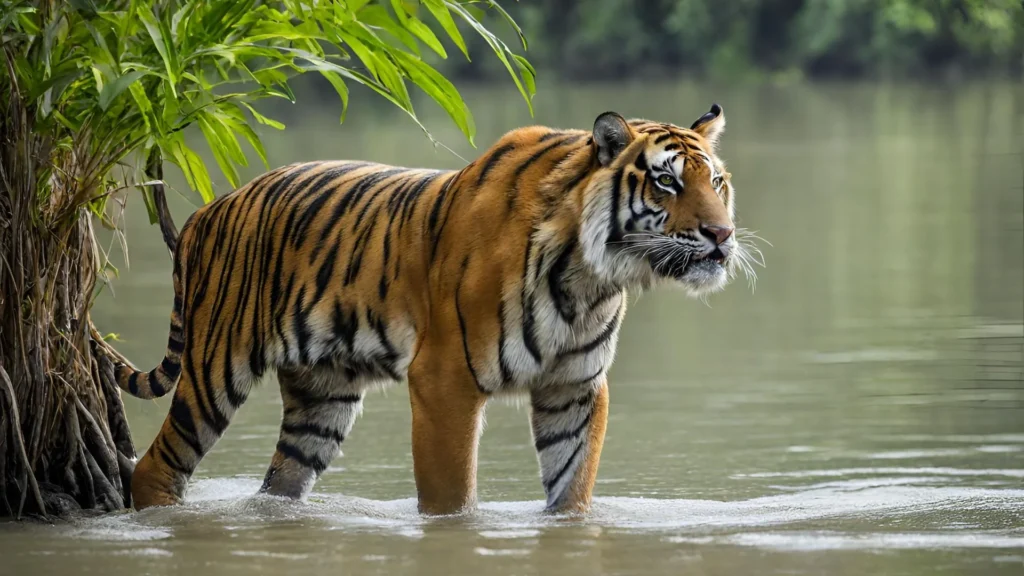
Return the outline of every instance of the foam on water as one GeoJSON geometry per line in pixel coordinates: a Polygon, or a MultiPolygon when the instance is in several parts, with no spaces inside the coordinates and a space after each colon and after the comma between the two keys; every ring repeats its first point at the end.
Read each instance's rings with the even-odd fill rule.
{"type": "MultiPolygon", "coordinates": [[[[256,494],[260,481],[250,478],[198,480],[191,486],[187,504],[172,508],[160,508],[76,522],[66,533],[69,537],[113,541],[166,539],[199,520],[233,530],[261,529],[272,524],[299,521],[313,529],[367,532],[417,539],[431,523],[453,522],[487,539],[525,542],[542,530],[567,525],[635,532],[659,532],[675,542],[719,544],[791,550],[946,548],[1024,548],[1024,530],[1006,530],[1006,518],[1018,518],[1024,507],[1024,488],[936,485],[952,476],[1024,477],[1024,469],[965,470],[948,468],[846,469],[753,474],[747,477],[776,478],[830,478],[811,485],[774,487],[782,493],[732,501],[614,497],[596,497],[591,514],[584,518],[553,517],[543,514],[544,501],[481,502],[474,512],[453,518],[429,519],[418,514],[415,498],[381,501],[335,494],[315,493],[305,503],[256,494]],[[852,531],[858,526],[918,520],[938,513],[951,519],[934,532],[890,533],[852,531]],[[982,512],[998,520],[957,524],[951,520],[958,514],[982,512]],[[836,529],[825,532],[810,530],[807,525],[826,519],[836,529]]],[[[479,554],[493,553],[489,548],[480,548],[479,554]]]]}

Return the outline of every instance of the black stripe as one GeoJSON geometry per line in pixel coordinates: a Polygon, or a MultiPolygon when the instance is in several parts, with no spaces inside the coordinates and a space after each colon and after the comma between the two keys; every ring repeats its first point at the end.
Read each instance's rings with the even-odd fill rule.
{"type": "Polygon", "coordinates": [[[378,220],[378,215],[381,208],[377,208],[371,217],[370,223],[359,234],[353,247],[353,252],[346,270],[344,285],[351,285],[358,276],[367,245],[378,220]]]}
{"type": "Polygon", "coordinates": [[[167,347],[169,351],[175,354],[181,354],[184,350],[184,342],[181,340],[173,337],[169,337],[167,347]]]}
{"type": "Polygon", "coordinates": [[[670,133],[663,133],[655,138],[654,143],[656,145],[661,143],[667,140],[672,138],[672,134],[670,133]]]}
{"type": "Polygon", "coordinates": [[[568,459],[565,464],[551,480],[544,482],[545,491],[548,492],[556,486],[560,480],[568,471],[579,454],[583,447],[584,443],[580,442],[568,459]]]}
{"type": "Polygon", "coordinates": [[[307,468],[312,469],[318,475],[328,468],[328,463],[323,461],[319,456],[307,456],[297,447],[281,439],[277,444],[276,448],[284,457],[292,460],[307,468]]]}
{"type": "Polygon", "coordinates": [[[477,181],[477,186],[482,185],[485,181],[489,172],[503,157],[514,150],[515,146],[512,144],[505,144],[494,151],[486,160],[482,168],[477,181]]]}
{"type": "MultiPolygon", "coordinates": [[[[452,193],[452,197],[445,212],[444,217],[438,229],[433,236],[433,244],[431,250],[431,256],[430,263],[433,264],[437,254],[437,248],[439,247],[442,234],[445,228],[455,202],[455,197],[461,188],[455,188],[452,193]]],[[[447,184],[450,185],[454,178],[447,184]]]]}
{"type": "Polygon", "coordinates": [[[609,231],[608,242],[617,242],[622,239],[622,233],[619,220],[619,210],[621,179],[624,171],[620,168],[613,176],[611,195],[611,216],[609,220],[609,231]]]}
{"type": "Polygon", "coordinates": [[[161,363],[161,368],[163,372],[171,381],[175,381],[179,375],[181,370],[180,362],[177,362],[165,356],[161,363]]]}
{"type": "Polygon", "coordinates": [[[570,431],[564,431],[554,434],[542,436],[538,436],[535,442],[535,449],[539,452],[551,446],[567,440],[577,438],[589,425],[593,416],[593,411],[591,410],[579,425],[574,429],[570,431]]]}
{"type": "MultiPolygon", "coordinates": [[[[211,404],[208,406],[201,393],[203,389],[203,383],[209,383],[207,367],[203,365],[203,380],[201,380],[195,369],[195,362],[189,360],[184,367],[196,390],[194,396],[197,407],[203,420],[217,431],[217,424],[225,420],[215,403],[209,385],[206,386],[206,394],[211,404]]],[[[192,307],[197,307],[204,297],[208,282],[200,282],[200,286],[193,298],[192,307]]],[[[194,340],[195,322],[188,322],[186,326],[186,342],[194,340]]],[[[208,226],[208,221],[204,220],[201,223],[201,229],[196,232],[200,238],[204,237],[208,226]]],[[[195,257],[201,249],[198,242],[192,245],[193,251],[189,260],[195,262],[195,257]]],[[[220,428],[218,434],[224,429],[220,428]]]]}
{"type": "Polygon", "coordinates": [[[568,192],[572,190],[584,180],[587,176],[591,175],[594,164],[594,158],[591,149],[586,149],[590,155],[590,158],[582,170],[571,179],[564,187],[564,191],[568,192]]]}
{"type": "Polygon", "coordinates": [[[325,439],[333,440],[339,444],[344,441],[344,436],[341,431],[309,422],[303,422],[299,423],[283,423],[281,429],[282,432],[298,436],[305,435],[316,436],[325,439]]]}
{"type": "Polygon", "coordinates": [[[575,238],[567,243],[550,269],[547,276],[550,295],[563,321],[570,325],[574,323],[576,316],[574,304],[562,283],[562,277],[569,265],[576,243],[575,238]]]}
{"type": "Polygon", "coordinates": [[[646,172],[648,168],[646,157],[646,155],[642,152],[637,155],[634,165],[636,169],[642,172],[646,172]]]}
{"type": "Polygon", "coordinates": [[[541,364],[541,355],[534,331],[535,325],[535,320],[533,314],[533,300],[528,293],[528,272],[532,247],[532,232],[528,238],[525,252],[521,291],[522,305],[522,329],[524,345],[537,363],[541,364]]]}
{"type": "Polygon", "coordinates": [[[191,411],[187,403],[179,393],[174,395],[169,412],[169,419],[173,427],[179,436],[196,454],[202,456],[204,452],[199,441],[199,437],[191,411]]]}
{"type": "Polygon", "coordinates": [[[338,403],[351,404],[360,402],[363,398],[362,394],[336,394],[320,395],[316,394],[311,390],[297,386],[288,386],[287,393],[289,397],[298,403],[304,408],[330,403],[338,403]]]}
{"type": "MultiPolygon", "coordinates": [[[[201,391],[205,393],[209,413],[201,409],[199,414],[209,426],[215,431],[218,436],[222,435],[228,424],[228,419],[220,410],[217,404],[217,396],[212,375],[212,360],[206,358],[202,363],[202,369],[203,381],[193,381],[197,391],[196,396],[198,405],[202,408],[203,404],[197,400],[202,396],[198,393],[201,391]]],[[[209,340],[215,340],[213,337],[209,340]]]]}
{"type": "Polygon", "coordinates": [[[448,186],[454,178],[453,177],[442,187],[437,196],[428,218],[428,228],[430,232],[436,236],[435,232],[441,208],[447,195],[448,190],[448,186]]]}
{"type": "Polygon", "coordinates": [[[560,356],[564,356],[589,353],[610,339],[618,327],[621,316],[617,310],[615,315],[607,325],[605,329],[592,341],[580,347],[561,352],[560,356]]]}
{"type": "Polygon", "coordinates": [[[160,446],[156,446],[157,455],[173,470],[182,476],[190,476],[193,471],[182,465],[180,461],[172,449],[170,444],[166,444],[167,450],[160,446]]]}
{"type": "MultiPolygon", "coordinates": [[[[405,170],[399,170],[386,177],[377,181],[380,183],[368,191],[369,195],[363,207],[357,215],[354,223],[354,227],[358,227],[361,223],[371,207],[375,206],[385,192],[389,193],[396,186],[403,184],[405,170]],[[392,181],[389,180],[393,176],[398,176],[392,181]]],[[[375,210],[373,218],[380,212],[380,206],[375,210]]]]}
{"type": "Polygon", "coordinates": [[[326,255],[324,260],[319,269],[317,275],[315,296],[313,300],[314,304],[320,301],[328,286],[333,277],[334,269],[336,264],[338,252],[340,248],[340,243],[335,243],[326,255]]]}
{"type": "Polygon", "coordinates": [[[305,287],[298,292],[293,308],[292,321],[292,328],[295,335],[299,356],[299,360],[302,365],[306,365],[310,363],[309,352],[309,345],[312,335],[309,327],[306,322],[306,312],[304,311],[305,293],[305,287]]]}
{"type": "Polygon", "coordinates": [[[516,167],[512,177],[513,185],[508,189],[507,207],[509,211],[513,209],[519,192],[518,181],[521,178],[522,174],[542,158],[546,154],[551,150],[564,144],[564,139],[552,143],[531,155],[527,160],[516,167]]]}
{"type": "Polygon", "coordinates": [[[352,309],[347,315],[339,302],[335,302],[334,309],[332,315],[332,332],[335,337],[339,337],[344,341],[350,352],[353,348],[355,335],[358,330],[358,314],[352,309]]]}
{"type": "MultiPolygon", "coordinates": [[[[137,396],[139,394],[138,379],[140,372],[133,370],[129,376],[128,381],[128,385],[129,391],[133,396],[137,396]]],[[[131,370],[130,368],[127,369],[131,370]]]]}
{"type": "Polygon", "coordinates": [[[159,382],[158,377],[159,369],[153,369],[148,374],[148,379],[149,387],[153,395],[157,397],[163,396],[166,392],[166,388],[159,382]]]}
{"type": "MultiPolygon", "coordinates": [[[[283,348],[283,358],[290,358],[291,352],[291,346],[288,339],[285,334],[283,323],[285,316],[284,312],[287,306],[288,298],[280,298],[280,300],[271,300],[272,310],[272,321],[273,328],[277,335],[280,343],[283,348]]],[[[290,276],[285,294],[288,295],[292,294],[295,281],[295,274],[293,270],[290,276]]]]}
{"type": "Polygon", "coordinates": [[[634,206],[635,204],[635,196],[639,181],[636,174],[631,172],[627,176],[627,184],[629,191],[629,207],[631,212],[635,212],[634,206]]]}
{"type": "Polygon", "coordinates": [[[534,412],[544,414],[557,414],[562,413],[576,406],[582,407],[587,405],[593,401],[594,395],[592,391],[584,396],[572,400],[556,406],[547,406],[532,402],[531,406],[534,412]]]}
{"type": "Polygon", "coordinates": [[[418,200],[428,188],[443,172],[438,171],[427,175],[421,179],[405,198],[403,203],[399,221],[398,234],[402,232],[405,222],[411,217],[414,212],[414,208],[418,200]]]}
{"type": "Polygon", "coordinates": [[[228,330],[225,345],[223,377],[223,382],[228,402],[236,409],[246,400],[248,394],[239,390],[235,382],[232,362],[233,358],[232,352],[234,349],[232,345],[233,334],[228,330]]]}
{"type": "Polygon", "coordinates": [[[286,232],[294,235],[294,247],[298,247],[316,216],[327,202],[335,198],[338,185],[334,181],[346,174],[366,166],[366,163],[355,163],[334,167],[327,170],[316,180],[310,184],[308,191],[320,193],[303,211],[303,214],[293,231],[286,232]],[[333,184],[330,190],[319,190],[328,184],[333,184]]]}
{"type": "Polygon", "coordinates": [[[499,341],[498,345],[499,351],[499,367],[502,377],[502,384],[508,384],[512,379],[511,370],[504,356],[506,339],[505,334],[505,323],[504,300],[500,300],[498,308],[499,330],[499,341]]]}
{"type": "Polygon", "coordinates": [[[386,352],[386,356],[390,358],[394,358],[398,356],[397,352],[387,336],[386,329],[382,315],[378,315],[368,308],[367,311],[367,320],[369,325],[373,326],[382,346],[386,352]]]}
{"type": "Polygon", "coordinates": [[[457,316],[459,323],[464,351],[465,361],[478,390],[485,394],[490,394],[487,390],[482,387],[477,374],[473,365],[469,348],[468,338],[465,320],[460,307],[460,297],[461,287],[468,265],[468,256],[463,260],[462,273],[456,287],[455,296],[455,304],[457,316]]]}

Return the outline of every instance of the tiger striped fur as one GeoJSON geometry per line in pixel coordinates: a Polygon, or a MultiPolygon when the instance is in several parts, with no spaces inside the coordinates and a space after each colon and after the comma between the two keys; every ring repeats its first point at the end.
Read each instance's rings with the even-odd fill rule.
{"type": "Polygon", "coordinates": [[[119,386],[137,397],[154,398],[175,391],[166,422],[133,473],[132,494],[136,508],[179,503],[194,469],[224,431],[255,383],[270,370],[277,372],[283,398],[283,423],[262,491],[303,499],[351,432],[368,388],[407,379],[410,389],[414,467],[420,510],[427,514],[453,513],[474,506],[478,441],[485,401],[498,394],[529,394],[532,430],[549,511],[582,512],[589,508],[605,431],[609,398],[608,378],[626,305],[626,290],[643,290],[659,280],[671,280],[700,295],[720,288],[747,261],[733,231],[733,188],[715,148],[726,119],[717,104],[688,129],[606,113],[596,119],[592,132],[531,126],[507,133],[478,159],[457,172],[393,167],[365,162],[325,161],[293,164],[269,172],[200,209],[184,224],[173,253],[174,302],[166,358],[148,374],[124,365],[118,367],[119,386]]]}

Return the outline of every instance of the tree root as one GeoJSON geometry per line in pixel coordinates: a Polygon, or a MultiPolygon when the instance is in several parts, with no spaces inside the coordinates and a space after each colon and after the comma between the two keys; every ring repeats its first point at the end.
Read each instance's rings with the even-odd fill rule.
{"type": "Polygon", "coordinates": [[[5,413],[9,414],[10,437],[13,441],[15,451],[23,466],[22,479],[19,483],[22,488],[22,497],[15,515],[19,520],[24,509],[26,491],[24,487],[26,481],[40,513],[45,516],[45,506],[35,477],[32,472],[32,467],[25,449],[24,439],[22,435],[17,399],[15,394],[13,385],[5,369],[0,365],[0,392],[6,407],[5,413]]]}

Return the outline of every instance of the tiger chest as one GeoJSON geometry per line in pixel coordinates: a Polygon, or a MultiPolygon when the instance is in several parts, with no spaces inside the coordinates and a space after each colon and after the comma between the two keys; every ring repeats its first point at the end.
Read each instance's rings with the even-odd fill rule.
{"type": "Polygon", "coordinates": [[[591,300],[573,301],[570,306],[544,291],[537,291],[509,306],[507,301],[503,308],[502,331],[498,349],[497,373],[493,375],[500,384],[497,389],[521,391],[554,386],[585,386],[600,378],[610,366],[614,358],[618,333],[624,313],[624,294],[619,292],[598,296],[591,300]]]}

